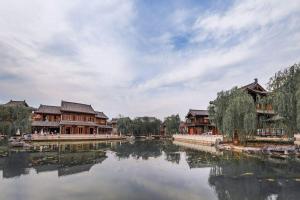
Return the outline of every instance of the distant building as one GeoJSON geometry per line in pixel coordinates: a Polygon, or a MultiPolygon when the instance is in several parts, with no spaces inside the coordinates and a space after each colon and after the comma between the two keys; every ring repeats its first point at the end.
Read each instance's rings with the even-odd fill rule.
{"type": "Polygon", "coordinates": [[[162,124],[161,122],[160,129],[160,135],[162,136],[166,136],[167,132],[166,127],[166,125],[164,121],[162,124]]]}
{"type": "Polygon", "coordinates": [[[72,134],[111,134],[112,127],[107,124],[108,117],[102,112],[95,111],[91,105],[84,104],[64,101],[62,101],[61,106],[57,106],[41,105],[34,113],[32,119],[32,128],[33,132],[37,132],[44,131],[49,133],[72,134]]]}
{"type": "Polygon", "coordinates": [[[119,135],[117,126],[118,118],[112,118],[112,119],[109,123],[109,124],[112,128],[112,134],[114,135],[118,135],[118,133],[119,135]]]}
{"type": "Polygon", "coordinates": [[[2,105],[4,106],[13,107],[17,107],[17,106],[21,107],[25,107],[29,109],[31,111],[37,110],[34,108],[29,106],[25,100],[19,101],[14,100],[10,100],[10,101],[2,105]]]}
{"type": "Polygon", "coordinates": [[[179,133],[182,134],[187,134],[188,133],[188,129],[187,124],[186,122],[181,121],[179,125],[179,133]]]}
{"type": "Polygon", "coordinates": [[[217,134],[218,132],[214,125],[212,124],[211,123],[208,116],[209,115],[207,110],[200,110],[190,109],[186,116],[186,120],[187,132],[189,134],[201,134],[210,132],[213,134],[217,134]]]}

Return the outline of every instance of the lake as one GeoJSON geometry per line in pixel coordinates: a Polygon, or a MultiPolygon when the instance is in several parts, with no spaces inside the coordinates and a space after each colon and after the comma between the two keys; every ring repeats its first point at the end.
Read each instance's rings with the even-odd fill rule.
{"type": "Polygon", "coordinates": [[[169,141],[154,141],[118,142],[94,142],[60,143],[36,143],[29,151],[9,149],[8,156],[0,156],[0,200],[54,200],[63,199],[67,200],[98,199],[134,199],[138,200],[147,199],[151,200],[170,199],[176,199],[227,200],[231,199],[236,200],[249,199],[247,200],[300,199],[300,159],[295,157],[285,159],[249,156],[228,152],[209,151],[209,148],[201,151],[189,148],[185,146],[176,145],[169,141]]]}

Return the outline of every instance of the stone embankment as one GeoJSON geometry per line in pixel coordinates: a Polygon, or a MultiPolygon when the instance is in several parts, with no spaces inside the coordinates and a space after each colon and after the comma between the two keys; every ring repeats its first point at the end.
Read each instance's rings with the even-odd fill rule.
{"type": "Polygon", "coordinates": [[[177,135],[173,135],[173,137],[175,141],[180,141],[189,143],[193,143],[205,145],[211,146],[216,144],[224,140],[222,135],[187,135],[175,134],[177,135]]]}
{"type": "Polygon", "coordinates": [[[215,147],[219,150],[225,150],[237,152],[252,154],[265,154],[269,155],[278,154],[289,155],[300,154],[300,150],[298,146],[294,145],[267,145],[260,147],[253,147],[237,146],[230,144],[219,144],[215,147]]]}
{"type": "Polygon", "coordinates": [[[202,145],[200,144],[184,142],[176,140],[172,142],[174,143],[173,144],[177,145],[181,147],[192,149],[204,152],[211,153],[217,155],[221,155],[222,153],[222,151],[218,151],[215,147],[215,146],[202,145]]]}
{"type": "Polygon", "coordinates": [[[295,139],[294,144],[300,146],[300,132],[299,134],[295,134],[294,137],[295,139]]]}
{"type": "MultiPolygon", "coordinates": [[[[298,135],[295,135],[295,145],[284,145],[279,143],[283,141],[284,140],[276,141],[276,142],[272,140],[275,144],[271,143],[267,144],[256,147],[246,146],[240,146],[234,145],[231,143],[223,143],[223,137],[220,135],[173,135],[174,141],[177,142],[177,141],[192,144],[202,145],[215,146],[217,150],[223,151],[224,150],[243,153],[251,154],[255,154],[278,155],[300,155],[300,134],[296,134],[298,135]]],[[[256,140],[260,143],[262,141],[256,140]]]]}

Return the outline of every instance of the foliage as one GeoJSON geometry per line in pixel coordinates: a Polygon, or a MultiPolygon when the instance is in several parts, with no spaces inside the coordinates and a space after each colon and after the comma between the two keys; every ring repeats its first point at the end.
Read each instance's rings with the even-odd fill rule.
{"type": "Polygon", "coordinates": [[[254,102],[252,97],[246,92],[242,90],[237,88],[233,88],[232,90],[218,93],[217,99],[213,101],[209,107],[209,116],[211,120],[223,134],[229,138],[233,138],[235,132],[237,133],[239,138],[242,142],[246,141],[246,138],[254,134],[256,130],[256,110],[254,102]]]}
{"type": "Polygon", "coordinates": [[[161,122],[159,119],[152,117],[138,117],[132,120],[128,117],[123,117],[119,119],[118,120],[117,125],[118,129],[118,133],[119,132],[122,134],[139,136],[156,135],[158,135],[160,132],[160,128],[161,122]]]}
{"type": "Polygon", "coordinates": [[[13,107],[15,106],[2,106],[4,105],[0,106],[0,133],[10,136],[14,135],[19,129],[21,133],[29,132],[31,127],[30,118],[31,114],[29,109],[25,107],[19,106],[13,107]]]}
{"type": "Polygon", "coordinates": [[[166,134],[171,135],[180,133],[179,132],[180,118],[178,114],[176,115],[172,115],[168,117],[166,117],[164,123],[166,127],[166,134]]]}
{"type": "Polygon", "coordinates": [[[130,126],[132,126],[132,122],[130,118],[128,117],[120,117],[117,122],[117,126],[118,132],[122,134],[123,135],[130,135],[132,127],[130,126]]]}
{"type": "Polygon", "coordinates": [[[300,130],[300,64],[296,64],[288,68],[278,72],[270,79],[269,84],[269,88],[272,92],[272,102],[274,110],[279,114],[279,116],[283,118],[282,120],[285,127],[289,136],[293,138],[293,134],[300,130]]]}

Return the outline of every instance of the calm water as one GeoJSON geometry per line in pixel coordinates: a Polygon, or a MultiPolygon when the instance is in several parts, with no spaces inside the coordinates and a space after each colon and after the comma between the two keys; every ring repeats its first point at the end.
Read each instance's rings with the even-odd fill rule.
{"type": "MultiPolygon", "coordinates": [[[[35,145],[30,151],[20,152],[10,151],[7,157],[0,157],[0,200],[40,200],[44,199],[49,200],[63,199],[67,200],[100,199],[159,199],[199,199],[203,200],[224,199],[240,200],[245,199],[253,200],[268,199],[300,199],[300,161],[295,158],[284,160],[273,158],[253,158],[227,153],[200,151],[191,149],[164,141],[141,141],[133,143],[104,142],[100,143],[46,144],[35,145]]],[[[4,151],[2,147],[2,156],[4,151]]]]}

